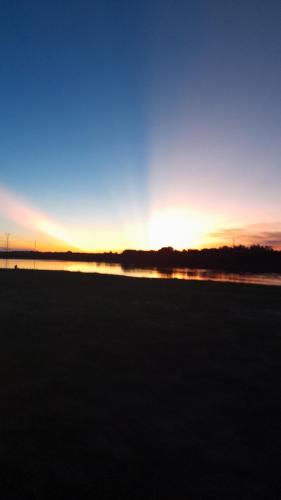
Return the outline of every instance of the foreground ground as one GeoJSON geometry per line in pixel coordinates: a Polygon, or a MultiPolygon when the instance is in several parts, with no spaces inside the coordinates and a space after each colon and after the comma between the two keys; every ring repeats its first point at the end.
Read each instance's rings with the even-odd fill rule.
{"type": "Polygon", "coordinates": [[[277,499],[281,497],[280,465],[281,461],[281,287],[264,287],[260,286],[136,279],[55,272],[4,271],[0,271],[0,402],[0,491],[2,499],[157,499],[162,500],[277,499]]]}

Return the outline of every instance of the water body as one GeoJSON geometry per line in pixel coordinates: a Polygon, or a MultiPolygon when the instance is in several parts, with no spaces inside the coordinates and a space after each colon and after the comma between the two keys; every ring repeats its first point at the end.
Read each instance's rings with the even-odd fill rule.
{"type": "Polygon", "coordinates": [[[281,274],[275,273],[263,273],[259,274],[245,273],[233,273],[216,270],[181,268],[171,268],[167,269],[151,268],[128,268],[124,267],[120,264],[116,264],[95,262],[81,262],[42,260],[4,259],[0,259],[0,268],[14,269],[16,265],[18,269],[62,271],[107,274],[134,277],[149,278],[179,279],[205,281],[207,280],[216,281],[255,284],[272,285],[277,285],[281,286],[281,274]]]}

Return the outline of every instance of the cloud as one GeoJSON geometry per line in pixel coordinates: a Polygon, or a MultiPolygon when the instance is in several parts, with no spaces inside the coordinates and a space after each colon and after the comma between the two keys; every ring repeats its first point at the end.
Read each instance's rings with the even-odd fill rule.
{"type": "Polygon", "coordinates": [[[249,225],[243,227],[223,228],[217,231],[209,233],[209,237],[220,241],[224,244],[247,245],[254,245],[256,244],[266,246],[270,246],[277,249],[281,248],[281,222],[276,222],[272,223],[261,223],[249,225]]]}
{"type": "Polygon", "coordinates": [[[43,234],[47,235],[57,240],[68,244],[74,247],[76,246],[69,233],[59,224],[54,221],[48,216],[33,208],[26,202],[22,200],[16,195],[2,186],[0,186],[0,215],[9,220],[14,222],[21,227],[32,230],[38,231],[43,234]]]}

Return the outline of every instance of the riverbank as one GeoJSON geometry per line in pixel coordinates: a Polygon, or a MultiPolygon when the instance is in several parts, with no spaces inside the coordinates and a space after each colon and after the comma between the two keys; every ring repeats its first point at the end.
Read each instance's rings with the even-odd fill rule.
{"type": "Polygon", "coordinates": [[[281,317],[280,312],[281,288],[246,285],[140,279],[73,273],[16,271],[0,270],[1,347],[0,352],[1,375],[1,492],[4,499],[86,498],[163,499],[263,499],[280,497],[281,420],[280,379],[281,317]]]}
{"type": "Polygon", "coordinates": [[[91,262],[43,260],[19,259],[0,259],[0,269],[13,269],[20,270],[63,271],[106,274],[121,276],[148,278],[172,279],[204,281],[212,281],[255,284],[281,286],[281,273],[238,273],[215,270],[183,268],[169,268],[143,267],[143,268],[124,266],[116,263],[91,262]]]}
{"type": "Polygon", "coordinates": [[[107,252],[102,253],[66,252],[10,251],[0,251],[0,259],[14,259],[83,262],[91,262],[115,264],[119,264],[123,267],[128,269],[132,268],[144,268],[155,267],[160,269],[175,268],[184,268],[218,270],[239,273],[281,273],[281,250],[274,250],[269,247],[257,246],[248,247],[242,246],[200,249],[176,250],[170,247],[163,248],[157,251],[149,250],[125,250],[121,253],[107,252]]]}

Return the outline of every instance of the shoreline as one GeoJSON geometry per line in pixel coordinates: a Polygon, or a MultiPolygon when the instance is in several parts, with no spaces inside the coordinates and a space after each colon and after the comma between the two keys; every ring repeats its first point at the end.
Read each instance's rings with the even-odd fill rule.
{"type": "Polygon", "coordinates": [[[121,265],[125,269],[129,269],[135,267],[144,269],[154,267],[160,269],[176,268],[183,269],[187,268],[192,269],[200,269],[238,273],[244,273],[248,272],[253,274],[264,273],[281,273],[281,251],[273,250],[268,247],[229,247],[195,250],[188,250],[178,251],[169,247],[156,251],[148,251],[126,250],[121,253],[106,252],[102,253],[64,252],[15,251],[11,250],[8,253],[4,251],[0,251],[0,259],[43,260],[74,262],[117,264],[121,265]]]}
{"type": "Polygon", "coordinates": [[[55,261],[23,259],[3,259],[0,270],[21,271],[65,272],[80,273],[90,275],[96,274],[106,276],[115,276],[139,279],[179,281],[192,282],[200,282],[204,283],[209,282],[243,284],[263,286],[272,286],[276,287],[281,286],[281,273],[263,273],[239,272],[216,270],[197,269],[185,268],[169,268],[129,267],[131,268],[124,267],[120,264],[100,263],[89,263],[73,261],[55,261]],[[30,267],[25,267],[25,262],[31,262],[30,267]]]}
{"type": "Polygon", "coordinates": [[[204,279],[193,279],[191,278],[185,279],[170,277],[157,277],[135,276],[97,272],[75,271],[59,269],[55,269],[51,270],[47,269],[19,268],[21,267],[13,268],[0,268],[0,272],[14,274],[18,273],[47,274],[82,276],[89,279],[104,279],[123,280],[152,282],[177,283],[183,283],[188,286],[197,285],[202,287],[206,285],[222,286],[237,286],[235,287],[243,286],[254,287],[273,288],[275,289],[281,286],[280,284],[268,284],[226,280],[204,279]]]}

